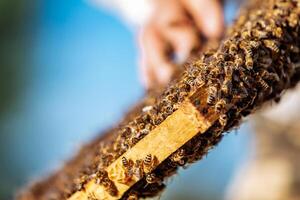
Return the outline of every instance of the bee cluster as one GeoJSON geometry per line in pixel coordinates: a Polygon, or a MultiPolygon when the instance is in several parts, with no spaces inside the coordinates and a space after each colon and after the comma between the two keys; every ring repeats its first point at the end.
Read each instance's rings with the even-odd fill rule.
{"type": "Polygon", "coordinates": [[[144,176],[147,183],[151,184],[159,181],[159,178],[155,176],[156,175],[151,173],[154,168],[158,166],[158,160],[156,156],[152,156],[151,154],[147,154],[147,156],[143,159],[139,159],[135,161],[135,162],[130,159],[126,159],[125,157],[122,157],[122,163],[123,167],[125,170],[124,175],[118,182],[125,184],[129,184],[135,179],[133,178],[142,179],[144,176]]]}
{"type": "Polygon", "coordinates": [[[141,180],[130,189],[122,198],[127,199],[137,199],[141,197],[155,196],[165,188],[163,179],[175,174],[178,167],[194,162],[200,159],[221,140],[223,133],[238,125],[242,117],[246,116],[268,99],[278,100],[283,90],[294,86],[300,78],[300,29],[300,3],[296,0],[274,0],[262,1],[254,0],[244,10],[233,26],[227,32],[226,38],[217,49],[209,49],[198,59],[192,61],[181,75],[162,92],[154,92],[131,112],[127,114],[119,126],[111,130],[91,143],[82,148],[77,157],[67,163],[62,169],[46,180],[35,185],[21,196],[20,199],[60,199],[67,198],[76,191],[85,190],[85,183],[96,178],[96,183],[103,186],[113,196],[118,193],[114,184],[104,173],[104,169],[122,155],[179,108],[183,101],[189,99],[204,117],[219,116],[218,120],[204,133],[196,136],[156,167],[155,157],[149,154],[144,160],[133,161],[124,157],[121,159],[125,170],[125,178],[119,181],[128,183],[135,177],[141,180]]]}
{"type": "MultiPolygon", "coordinates": [[[[213,147],[221,140],[223,133],[238,125],[242,118],[248,115],[257,108],[265,101],[270,99],[279,100],[282,90],[294,86],[299,79],[300,53],[299,49],[300,45],[300,24],[299,20],[300,14],[300,6],[298,1],[284,1],[277,0],[273,1],[266,1],[257,3],[260,7],[250,5],[242,14],[234,26],[228,30],[226,39],[222,42],[220,47],[216,50],[207,51],[198,61],[192,63],[184,73],[179,82],[175,84],[175,88],[186,88],[189,94],[194,93],[201,87],[204,88],[203,94],[196,94],[188,97],[205,117],[208,118],[212,115],[216,114],[220,117],[213,126],[203,134],[199,134],[173,154],[156,168],[153,173],[160,177],[169,177],[176,173],[177,168],[196,161],[202,158],[213,147]]],[[[143,190],[148,183],[141,181],[130,190],[138,193],[140,197],[146,197],[159,193],[159,189],[153,191],[150,195],[148,190],[143,190]]],[[[166,93],[166,97],[170,94],[166,93]]]]}

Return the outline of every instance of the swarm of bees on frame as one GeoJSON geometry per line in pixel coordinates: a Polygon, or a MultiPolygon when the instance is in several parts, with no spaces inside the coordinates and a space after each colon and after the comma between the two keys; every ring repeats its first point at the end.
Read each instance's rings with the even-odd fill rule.
{"type": "Polygon", "coordinates": [[[158,160],[156,156],[155,155],[147,154],[145,158],[136,160],[135,162],[130,159],[128,159],[124,157],[122,157],[122,167],[125,169],[124,174],[125,176],[121,178],[121,179],[117,181],[124,184],[129,184],[135,179],[133,178],[141,179],[144,177],[148,184],[150,184],[154,182],[157,182],[158,178],[154,174],[150,173],[156,168],[158,164],[158,160]]]}
{"type": "MultiPolygon", "coordinates": [[[[199,59],[189,64],[179,79],[172,83],[156,99],[157,93],[148,96],[144,101],[125,117],[126,119],[117,127],[85,147],[80,151],[77,157],[66,164],[63,169],[43,182],[38,183],[22,195],[19,199],[49,199],[50,195],[58,199],[65,199],[77,191],[85,190],[85,183],[95,179],[97,184],[102,185],[113,196],[118,194],[115,184],[105,174],[104,169],[142,139],[174,112],[175,112],[183,101],[189,98],[198,109],[203,116],[209,118],[212,114],[220,117],[209,130],[196,136],[157,166],[154,155],[149,154],[144,160],[132,160],[122,157],[122,163],[126,173],[125,179],[119,180],[124,183],[130,182],[133,178],[142,179],[127,192],[122,199],[135,199],[154,196],[165,188],[164,178],[172,176],[180,166],[185,166],[200,159],[221,140],[223,133],[238,125],[242,118],[248,115],[265,101],[271,99],[278,101],[283,90],[294,86],[300,78],[300,29],[300,3],[296,0],[274,0],[262,1],[254,0],[242,11],[240,16],[227,33],[219,48],[206,51],[199,59]],[[195,94],[201,87],[202,91],[201,98],[195,94]]],[[[88,198],[94,199],[93,193],[88,198]]]]}

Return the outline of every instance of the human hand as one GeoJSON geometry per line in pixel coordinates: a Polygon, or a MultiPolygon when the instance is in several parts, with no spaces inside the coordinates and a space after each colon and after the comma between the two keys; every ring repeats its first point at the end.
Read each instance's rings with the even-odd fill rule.
{"type": "Polygon", "coordinates": [[[149,21],[143,28],[140,34],[140,41],[141,53],[140,64],[141,78],[143,83],[146,88],[151,88],[157,85],[166,85],[170,80],[176,68],[176,61],[172,60],[171,55],[175,55],[178,63],[185,61],[192,51],[201,45],[200,34],[209,39],[212,38],[217,38],[221,36],[223,31],[223,12],[221,4],[219,0],[153,0],[154,6],[154,11],[149,21]]]}

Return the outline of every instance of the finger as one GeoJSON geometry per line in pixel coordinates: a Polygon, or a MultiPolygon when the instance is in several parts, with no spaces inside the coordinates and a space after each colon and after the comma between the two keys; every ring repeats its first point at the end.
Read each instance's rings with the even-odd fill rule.
{"type": "Polygon", "coordinates": [[[140,67],[140,71],[139,69],[140,75],[139,73],[140,80],[142,84],[146,89],[150,89],[154,87],[155,87],[155,82],[156,84],[158,83],[154,70],[155,69],[151,64],[151,62],[147,61],[146,56],[145,54],[142,54],[139,65],[140,67]]]}
{"type": "Polygon", "coordinates": [[[181,2],[172,0],[164,0],[162,1],[157,1],[160,2],[156,5],[158,6],[155,10],[153,23],[159,26],[160,27],[169,26],[170,24],[174,24],[181,23],[187,21],[188,21],[188,16],[187,18],[183,5],[182,6],[181,2]]]}
{"type": "Polygon", "coordinates": [[[223,11],[221,4],[219,0],[182,0],[182,2],[187,10],[191,15],[195,23],[203,34],[208,38],[218,38],[222,36],[224,24],[223,11]]]}
{"type": "Polygon", "coordinates": [[[192,50],[199,46],[199,38],[197,35],[197,30],[193,26],[190,19],[187,15],[183,5],[178,1],[174,2],[174,0],[164,0],[160,2],[160,6],[157,10],[156,16],[158,20],[154,22],[160,32],[163,36],[171,45],[176,54],[173,61],[179,64],[186,61],[192,50]]]}
{"type": "Polygon", "coordinates": [[[176,53],[176,60],[178,64],[185,62],[192,52],[200,46],[200,38],[197,34],[196,30],[193,28],[191,23],[181,23],[183,24],[178,24],[175,26],[167,26],[161,29],[162,32],[164,36],[172,46],[176,53]]]}
{"type": "Polygon", "coordinates": [[[139,73],[139,77],[141,82],[143,86],[147,89],[153,88],[153,84],[155,81],[155,77],[153,72],[151,68],[146,66],[148,65],[144,62],[146,61],[142,59],[140,63],[139,64],[140,68],[139,73]]]}
{"type": "Polygon", "coordinates": [[[146,76],[145,80],[149,82],[145,83],[149,86],[147,87],[158,84],[164,85],[169,82],[173,74],[174,69],[172,64],[169,59],[168,54],[168,46],[166,42],[153,25],[148,25],[145,29],[142,34],[141,42],[142,56],[141,55],[142,63],[142,68],[145,72],[145,76],[146,76]],[[152,83],[156,80],[157,82],[152,83]],[[143,68],[147,68],[146,70],[143,68]]]}

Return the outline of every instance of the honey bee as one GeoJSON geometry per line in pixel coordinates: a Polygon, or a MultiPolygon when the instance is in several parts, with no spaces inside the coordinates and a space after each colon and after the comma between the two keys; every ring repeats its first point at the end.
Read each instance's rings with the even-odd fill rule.
{"type": "Polygon", "coordinates": [[[201,80],[205,82],[207,81],[207,76],[208,76],[210,72],[207,65],[204,67],[203,67],[201,71],[199,77],[200,75],[201,80]]]}
{"type": "Polygon", "coordinates": [[[132,146],[133,146],[137,144],[140,140],[138,137],[132,137],[129,143],[131,147],[132,146]]]}
{"type": "Polygon", "coordinates": [[[171,115],[172,114],[174,110],[173,111],[173,106],[171,105],[169,105],[164,108],[164,112],[168,115],[171,115]]]}
{"type": "Polygon", "coordinates": [[[140,140],[141,139],[149,133],[149,130],[146,125],[145,125],[144,129],[140,130],[136,135],[136,137],[140,140]]]}
{"type": "Polygon", "coordinates": [[[154,125],[160,125],[158,124],[162,123],[163,119],[164,120],[162,116],[160,115],[156,116],[156,118],[154,120],[154,125]]]}
{"type": "Polygon", "coordinates": [[[183,166],[185,163],[184,157],[185,153],[185,150],[184,149],[180,149],[174,153],[171,157],[171,161],[176,163],[180,165],[181,166],[183,166]]]}
{"type": "Polygon", "coordinates": [[[117,150],[121,149],[121,142],[126,142],[126,139],[122,138],[121,135],[118,135],[117,139],[115,140],[118,141],[113,144],[113,150],[115,151],[119,151],[117,150]]]}
{"type": "Polygon", "coordinates": [[[148,173],[150,174],[146,174],[146,178],[145,178],[147,183],[150,184],[156,183],[160,183],[161,181],[161,179],[156,176],[155,173],[148,173]]]}
{"type": "Polygon", "coordinates": [[[148,112],[152,110],[153,108],[153,106],[146,106],[142,108],[143,113],[144,112],[148,112]]]}
{"type": "Polygon", "coordinates": [[[130,169],[133,165],[133,162],[130,158],[129,160],[124,157],[122,157],[121,161],[122,159],[122,164],[124,168],[130,169]]]}
{"type": "Polygon", "coordinates": [[[271,80],[271,81],[280,82],[280,78],[277,73],[270,73],[267,78],[271,80]]]}
{"type": "Polygon", "coordinates": [[[300,53],[300,48],[294,45],[289,45],[289,50],[293,53],[300,53]]]}
{"type": "Polygon", "coordinates": [[[135,193],[130,193],[127,198],[127,200],[138,200],[138,195],[135,193]]]}
{"type": "Polygon", "coordinates": [[[75,179],[74,181],[76,185],[76,189],[79,191],[83,189],[84,189],[84,187],[88,180],[88,176],[87,175],[84,175],[80,176],[81,177],[75,179]]]}
{"type": "Polygon", "coordinates": [[[195,66],[190,66],[192,67],[189,67],[187,71],[188,71],[188,75],[192,77],[194,77],[199,76],[197,75],[201,72],[200,71],[199,67],[195,66]]]}
{"type": "Polygon", "coordinates": [[[210,73],[212,76],[217,76],[222,73],[223,69],[223,68],[217,66],[213,68],[210,73]]]}
{"type": "Polygon", "coordinates": [[[273,9],[273,14],[277,17],[283,17],[281,16],[285,15],[285,11],[282,9],[275,9],[274,11],[273,9]]]}
{"type": "Polygon", "coordinates": [[[194,78],[190,77],[191,78],[187,78],[185,81],[185,83],[191,87],[194,85],[194,78]]]}
{"type": "Polygon", "coordinates": [[[256,49],[260,47],[259,46],[262,44],[258,41],[251,40],[249,43],[250,46],[256,49]]]}
{"type": "Polygon", "coordinates": [[[272,32],[273,35],[278,38],[282,38],[283,35],[283,31],[281,27],[276,27],[272,32]]]}
{"type": "Polygon", "coordinates": [[[173,169],[177,167],[177,164],[172,161],[171,158],[171,156],[167,161],[166,167],[167,166],[164,170],[163,173],[167,175],[167,176],[172,175],[174,174],[174,170],[173,169]]]}
{"type": "Polygon", "coordinates": [[[238,49],[236,48],[235,50],[233,45],[231,48],[232,42],[231,40],[225,40],[222,45],[221,48],[221,53],[224,53],[229,52],[229,54],[233,53],[229,51],[231,50],[234,51],[238,49]]]}
{"type": "Polygon", "coordinates": [[[244,41],[240,43],[240,48],[244,50],[245,55],[246,59],[248,57],[253,57],[253,51],[250,45],[249,43],[248,45],[248,43],[244,41]]]}
{"type": "Polygon", "coordinates": [[[238,46],[232,42],[229,47],[229,54],[234,55],[236,52],[237,54],[238,48],[238,46]]]}
{"type": "Polygon", "coordinates": [[[106,182],[109,183],[102,186],[104,186],[106,191],[112,196],[117,196],[118,192],[118,190],[114,183],[112,183],[114,182],[110,180],[106,182]]]}
{"type": "Polygon", "coordinates": [[[207,98],[207,103],[208,105],[212,105],[215,101],[217,98],[217,87],[215,86],[211,86],[208,88],[209,90],[207,98]]]}
{"type": "Polygon", "coordinates": [[[228,119],[228,118],[226,114],[222,114],[221,116],[220,114],[219,121],[219,122],[222,127],[226,126],[228,119]]]}
{"type": "Polygon", "coordinates": [[[122,157],[122,164],[125,169],[124,174],[124,178],[118,180],[118,182],[125,184],[130,184],[128,183],[132,182],[133,178],[133,164],[134,164],[132,160],[130,159],[128,160],[124,157],[122,157]]]}
{"type": "Polygon", "coordinates": [[[143,161],[143,166],[145,171],[147,172],[151,172],[157,165],[158,164],[158,160],[156,156],[152,156],[151,154],[147,154],[144,160],[143,161]]]}
{"type": "Polygon", "coordinates": [[[95,183],[103,186],[108,193],[112,196],[116,196],[118,192],[117,188],[114,183],[114,182],[110,180],[106,171],[102,170],[101,170],[97,172],[96,175],[97,176],[96,181],[95,183]]]}
{"type": "Polygon", "coordinates": [[[265,40],[263,41],[265,46],[271,50],[276,53],[279,53],[280,49],[278,42],[277,42],[273,40],[265,40]]]}
{"type": "Polygon", "coordinates": [[[251,56],[246,56],[245,59],[245,65],[248,70],[252,70],[253,66],[253,60],[251,56]]]}
{"type": "Polygon", "coordinates": [[[261,25],[261,28],[265,29],[267,26],[267,24],[265,20],[260,19],[260,20],[257,21],[257,23],[260,27],[261,25]]]}
{"type": "Polygon", "coordinates": [[[178,100],[176,96],[177,95],[168,95],[167,98],[169,102],[173,104],[173,103],[177,103],[177,99],[178,100]]]}
{"type": "Polygon", "coordinates": [[[248,75],[246,75],[243,71],[241,74],[241,80],[249,87],[251,87],[253,84],[253,79],[248,75]]]}
{"type": "Polygon", "coordinates": [[[102,150],[99,155],[95,158],[98,158],[94,160],[95,162],[94,164],[98,170],[102,170],[103,166],[105,166],[105,165],[110,163],[114,157],[114,156],[111,152],[111,150],[102,150]]]}
{"type": "Polygon", "coordinates": [[[121,132],[121,136],[124,138],[129,138],[134,131],[132,127],[128,126],[126,127],[124,127],[121,132]]]}
{"type": "Polygon", "coordinates": [[[224,94],[229,95],[231,93],[232,89],[232,83],[230,79],[225,79],[221,87],[221,90],[224,94]]]}
{"type": "Polygon", "coordinates": [[[279,82],[280,80],[280,78],[277,73],[271,73],[266,70],[263,70],[261,73],[261,77],[272,81],[279,82]]]}
{"type": "Polygon", "coordinates": [[[239,85],[240,87],[239,88],[241,92],[238,96],[240,98],[244,98],[248,97],[249,94],[247,89],[245,87],[244,82],[240,82],[239,85]]]}
{"type": "Polygon", "coordinates": [[[245,30],[243,30],[241,34],[241,36],[243,39],[247,39],[251,38],[251,31],[247,29],[245,30]]]}
{"type": "Polygon", "coordinates": [[[205,85],[205,82],[203,78],[201,77],[203,76],[199,76],[195,78],[197,79],[194,80],[194,83],[195,87],[199,88],[205,85]]]}
{"type": "Polygon", "coordinates": [[[117,195],[118,191],[114,183],[107,177],[106,177],[102,179],[100,183],[111,196],[113,196],[117,195]]]}
{"type": "Polygon", "coordinates": [[[276,6],[282,10],[288,10],[293,9],[293,4],[290,2],[277,1],[276,4],[276,6]]]}
{"type": "Polygon", "coordinates": [[[299,69],[300,67],[300,62],[295,63],[291,64],[291,66],[292,64],[294,69],[299,69]]]}
{"type": "Polygon", "coordinates": [[[218,53],[214,54],[214,58],[218,61],[226,59],[225,58],[225,57],[224,53],[216,52],[218,53]]]}
{"type": "Polygon", "coordinates": [[[295,13],[291,13],[289,17],[288,18],[289,26],[293,27],[292,28],[296,27],[299,23],[299,16],[295,13]]]}
{"type": "Polygon", "coordinates": [[[252,32],[253,36],[259,39],[263,39],[268,38],[268,32],[256,29],[252,30],[252,32]]]}
{"type": "Polygon", "coordinates": [[[266,81],[261,78],[258,82],[260,83],[261,87],[265,90],[269,90],[270,88],[270,87],[266,81]]]}
{"type": "Polygon", "coordinates": [[[234,62],[230,61],[226,61],[225,63],[224,61],[224,68],[225,76],[231,76],[232,72],[232,67],[234,66],[234,62]]]}
{"type": "Polygon", "coordinates": [[[238,55],[235,55],[235,59],[234,62],[235,68],[239,68],[244,64],[244,60],[242,56],[240,54],[236,54],[238,55]]]}
{"type": "Polygon", "coordinates": [[[222,110],[226,107],[227,103],[225,99],[221,99],[216,103],[215,108],[215,112],[217,113],[221,113],[222,110]]]}
{"type": "Polygon", "coordinates": [[[190,92],[191,86],[189,84],[185,83],[182,83],[178,86],[181,93],[186,93],[190,92]]]}
{"type": "Polygon", "coordinates": [[[146,124],[145,129],[146,130],[142,131],[144,134],[147,132],[147,135],[152,129],[153,127],[150,120],[148,124],[146,124]]]}
{"type": "Polygon", "coordinates": [[[91,193],[93,192],[89,193],[88,192],[87,199],[88,200],[100,200],[96,197],[95,193],[91,193]]]}
{"type": "Polygon", "coordinates": [[[102,180],[103,179],[108,176],[107,172],[105,170],[99,169],[99,171],[95,174],[96,180],[95,179],[96,184],[100,184],[102,180]]]}
{"type": "Polygon", "coordinates": [[[144,175],[144,171],[143,162],[142,160],[136,160],[136,161],[133,168],[133,174],[136,178],[137,176],[137,179],[141,179],[144,175]]]}
{"type": "Polygon", "coordinates": [[[244,48],[243,49],[245,53],[245,56],[248,57],[253,57],[253,53],[254,55],[252,48],[249,46],[247,46],[244,48]]]}
{"type": "Polygon", "coordinates": [[[260,65],[265,68],[267,68],[271,65],[273,61],[272,58],[268,57],[263,57],[258,60],[260,61],[259,64],[260,65]]]}

